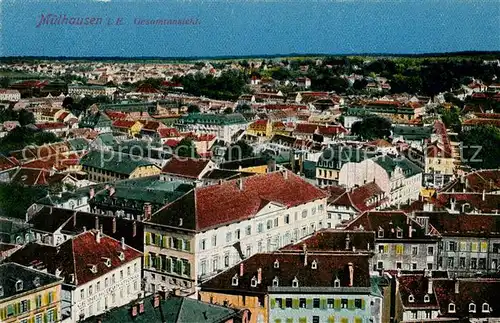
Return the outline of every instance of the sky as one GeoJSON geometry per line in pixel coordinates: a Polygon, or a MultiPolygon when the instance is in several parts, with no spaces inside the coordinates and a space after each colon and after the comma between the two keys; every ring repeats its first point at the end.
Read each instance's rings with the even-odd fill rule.
{"type": "Polygon", "coordinates": [[[314,0],[183,0],[58,0],[0,0],[0,56],[56,56],[189,57],[280,55],[295,53],[300,54],[324,54],[383,53],[400,54],[450,52],[472,50],[500,50],[500,0],[398,0],[344,0],[340,1],[314,0]],[[100,18],[102,23],[95,25],[56,25],[40,24],[41,16],[64,15],[68,18],[100,18]],[[134,19],[143,20],[170,19],[192,19],[199,22],[194,25],[142,25],[134,23],[134,19]],[[118,18],[122,19],[120,25],[108,25],[108,21],[115,23],[118,18]]]}

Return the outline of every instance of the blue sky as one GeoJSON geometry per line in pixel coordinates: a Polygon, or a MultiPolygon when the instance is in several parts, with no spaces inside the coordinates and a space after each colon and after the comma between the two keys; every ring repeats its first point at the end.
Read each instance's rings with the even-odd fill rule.
{"type": "Polygon", "coordinates": [[[323,1],[295,1],[277,0],[273,1],[167,0],[160,1],[142,0],[73,1],[65,0],[56,1],[1,0],[0,56],[123,56],[127,57],[144,56],[169,57],[309,53],[342,54],[353,53],[419,53],[473,50],[500,50],[500,6],[498,1],[432,0],[369,1],[365,0],[323,1]],[[36,27],[42,14],[65,14],[69,17],[103,17],[103,24],[98,26],[47,25],[36,27]],[[134,18],[147,19],[165,19],[198,18],[201,24],[193,26],[157,26],[133,25],[134,18]],[[120,26],[105,26],[106,19],[123,18],[124,24],[120,26]]]}

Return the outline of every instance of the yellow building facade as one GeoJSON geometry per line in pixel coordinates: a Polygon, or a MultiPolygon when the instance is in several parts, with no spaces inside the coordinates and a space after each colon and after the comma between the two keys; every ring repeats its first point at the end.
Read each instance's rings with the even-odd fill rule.
{"type": "Polygon", "coordinates": [[[61,292],[61,281],[50,285],[41,286],[38,290],[31,290],[26,292],[1,301],[0,306],[0,321],[7,323],[13,322],[26,323],[47,323],[60,322],[61,318],[61,302],[60,298],[61,292]]]}
{"type": "Polygon", "coordinates": [[[210,303],[222,305],[228,303],[231,307],[239,309],[248,309],[251,313],[250,323],[255,323],[259,322],[259,318],[263,319],[263,322],[268,322],[268,310],[267,306],[268,302],[268,295],[262,296],[236,295],[205,291],[200,291],[199,294],[202,301],[210,303]]]}
{"type": "Polygon", "coordinates": [[[154,165],[150,165],[146,166],[142,166],[138,167],[130,174],[130,178],[136,178],[150,176],[158,175],[161,173],[161,169],[158,166],[154,165]]]}

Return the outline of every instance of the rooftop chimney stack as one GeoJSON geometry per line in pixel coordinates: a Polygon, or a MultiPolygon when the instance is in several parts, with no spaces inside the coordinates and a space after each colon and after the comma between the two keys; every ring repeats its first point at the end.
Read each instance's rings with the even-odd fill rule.
{"type": "Polygon", "coordinates": [[[239,190],[242,191],[243,189],[243,181],[240,177],[237,181],[239,190]]]}
{"type": "Polygon", "coordinates": [[[121,239],[121,249],[124,250],[126,249],[125,240],[125,239],[123,236],[121,239]]]}
{"type": "Polygon", "coordinates": [[[99,230],[97,230],[96,234],[95,238],[96,236],[96,242],[99,244],[101,240],[101,234],[99,230]]]}
{"type": "Polygon", "coordinates": [[[262,269],[259,267],[257,271],[257,283],[260,284],[261,284],[262,280],[262,269]]]}
{"type": "Polygon", "coordinates": [[[482,195],[482,201],[485,201],[486,197],[486,192],[483,188],[482,195]]]}
{"type": "Polygon", "coordinates": [[[346,236],[345,241],[345,249],[348,250],[350,249],[350,237],[349,232],[346,236]]]}
{"type": "Polygon", "coordinates": [[[349,287],[352,287],[353,286],[354,272],[353,263],[348,263],[349,275],[349,287]]]}
{"type": "Polygon", "coordinates": [[[137,233],[137,225],[135,220],[134,219],[133,225],[133,229],[132,236],[135,237],[137,233]]]}
{"type": "Polygon", "coordinates": [[[408,234],[409,238],[412,238],[412,234],[413,228],[411,222],[409,225],[409,233],[408,234]]]}
{"type": "Polygon", "coordinates": [[[89,199],[90,199],[94,198],[95,194],[95,190],[92,186],[89,191],[89,199]]]}
{"type": "Polygon", "coordinates": [[[150,220],[152,211],[151,203],[147,202],[145,203],[144,204],[144,219],[146,220],[150,220]]]}
{"type": "Polygon", "coordinates": [[[427,294],[429,294],[429,295],[433,293],[433,282],[431,278],[429,276],[428,281],[428,289],[427,294]]]}
{"type": "Polygon", "coordinates": [[[112,233],[115,234],[116,232],[116,219],[117,218],[113,217],[112,222],[112,233]]]}
{"type": "Polygon", "coordinates": [[[455,294],[459,294],[459,281],[455,276],[455,281],[454,290],[455,294]]]}
{"type": "Polygon", "coordinates": [[[307,245],[304,242],[303,246],[304,258],[304,266],[307,266],[308,262],[307,256],[308,257],[307,245]]]}
{"type": "Polygon", "coordinates": [[[101,235],[103,235],[103,226],[101,223],[99,230],[101,235]]]}
{"type": "Polygon", "coordinates": [[[114,192],[115,194],[115,189],[112,185],[109,189],[109,196],[113,196],[114,192]]]}
{"type": "Polygon", "coordinates": [[[239,274],[240,277],[242,277],[244,273],[244,263],[240,263],[239,274]]]}
{"type": "Polygon", "coordinates": [[[99,219],[96,215],[95,218],[95,224],[94,226],[96,230],[99,230],[99,219]]]}

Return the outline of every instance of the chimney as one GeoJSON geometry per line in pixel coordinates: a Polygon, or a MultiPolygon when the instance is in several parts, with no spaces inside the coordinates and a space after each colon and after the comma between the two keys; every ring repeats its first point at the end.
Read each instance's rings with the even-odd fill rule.
{"type": "Polygon", "coordinates": [[[455,294],[459,294],[459,281],[455,276],[455,280],[454,289],[455,294]]]}
{"type": "Polygon", "coordinates": [[[135,237],[137,233],[137,225],[135,220],[133,223],[133,229],[132,236],[135,237]]]}
{"type": "Polygon", "coordinates": [[[348,263],[349,275],[349,287],[352,287],[353,285],[353,280],[354,276],[353,273],[354,275],[353,263],[348,263]]]}
{"type": "Polygon", "coordinates": [[[73,215],[73,227],[76,228],[77,222],[77,212],[75,211],[73,215]]]}
{"type": "Polygon", "coordinates": [[[429,276],[428,281],[428,289],[427,293],[430,295],[431,294],[433,294],[433,282],[431,278],[429,276]]]}
{"type": "Polygon", "coordinates": [[[183,225],[183,218],[181,218],[183,217],[179,218],[179,227],[182,227],[183,225]]]}
{"type": "Polygon", "coordinates": [[[95,223],[94,227],[97,231],[99,228],[99,219],[96,215],[95,218],[95,223]]]}
{"type": "Polygon", "coordinates": [[[176,296],[180,296],[180,288],[174,288],[174,295],[176,296]]]}
{"type": "Polygon", "coordinates": [[[86,232],[87,231],[86,226],[83,226],[83,232],[86,232]]]}
{"type": "Polygon", "coordinates": [[[50,206],[49,209],[49,214],[53,214],[52,213],[53,209],[52,211],[52,206],[50,206]]]}
{"type": "Polygon", "coordinates": [[[99,228],[100,234],[103,235],[103,225],[101,224],[99,228]]]}
{"type": "Polygon", "coordinates": [[[96,236],[96,241],[99,245],[101,238],[101,234],[99,230],[97,230],[96,234],[95,238],[96,236]]]}
{"type": "Polygon", "coordinates": [[[243,181],[240,177],[237,181],[238,187],[241,192],[243,189],[243,181]]]}
{"type": "Polygon", "coordinates": [[[149,202],[145,202],[147,203],[144,203],[143,212],[144,210],[144,219],[146,220],[150,220],[151,216],[152,209],[151,208],[151,204],[149,202]]]}
{"type": "Polygon", "coordinates": [[[89,191],[89,199],[92,199],[95,195],[95,190],[92,186],[89,191]]]}
{"type": "Polygon", "coordinates": [[[308,258],[307,260],[308,254],[307,250],[307,246],[304,242],[303,246],[304,258],[304,266],[307,266],[308,262],[308,258]]]}
{"type": "Polygon", "coordinates": [[[125,239],[123,236],[121,239],[121,249],[124,250],[126,249],[125,240],[125,239]]]}
{"type": "Polygon", "coordinates": [[[345,249],[348,250],[350,249],[350,236],[348,232],[345,239],[345,249]]]}
{"type": "Polygon", "coordinates": [[[257,271],[257,284],[261,284],[262,278],[262,269],[259,267],[257,271]]]}
{"type": "Polygon", "coordinates": [[[409,233],[408,234],[409,238],[412,238],[412,234],[413,228],[411,222],[409,225],[409,233]]]}
{"type": "Polygon", "coordinates": [[[283,175],[285,180],[289,179],[288,178],[288,171],[286,170],[284,170],[283,175]]]}
{"type": "Polygon", "coordinates": [[[244,262],[240,263],[240,267],[239,270],[240,268],[239,272],[239,276],[242,277],[244,273],[244,263],[242,263],[244,262]]]}
{"type": "Polygon", "coordinates": [[[109,196],[111,196],[115,193],[115,189],[112,185],[109,189],[109,196]]]}
{"type": "Polygon", "coordinates": [[[483,188],[482,197],[482,201],[485,201],[486,197],[486,192],[483,188]]]}
{"type": "Polygon", "coordinates": [[[469,185],[469,182],[467,176],[465,179],[465,188],[467,189],[469,185]]]}
{"type": "Polygon", "coordinates": [[[115,234],[116,232],[116,219],[117,218],[113,217],[112,222],[112,233],[115,234]]]}

